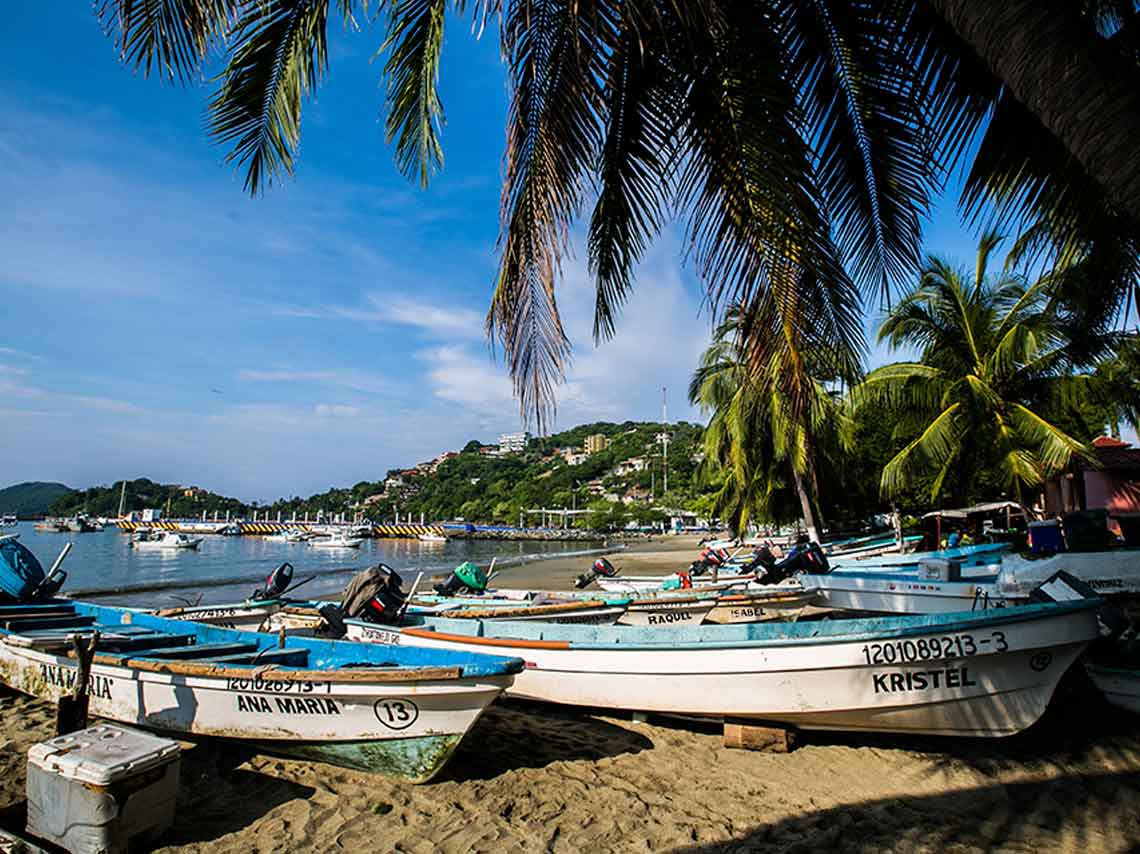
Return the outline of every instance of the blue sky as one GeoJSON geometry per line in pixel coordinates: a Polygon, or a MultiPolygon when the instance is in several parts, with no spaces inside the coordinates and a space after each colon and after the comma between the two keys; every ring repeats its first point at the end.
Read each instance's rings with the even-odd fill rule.
{"type": "MultiPolygon", "coordinates": [[[[0,41],[0,274],[0,419],[0,485],[39,478],[81,486],[139,476],[203,486],[246,499],[265,500],[383,477],[385,470],[521,426],[508,380],[482,339],[482,320],[493,284],[506,93],[495,39],[474,40],[464,22],[453,22],[447,37],[441,85],[447,117],[444,172],[426,192],[401,178],[383,141],[376,28],[345,34],[334,24],[329,78],[305,113],[297,177],[254,201],[201,128],[207,85],[176,87],[142,79],[121,66],[86,3],[52,4],[48,39],[43,4],[10,0],[0,41]]],[[[576,351],[555,428],[592,421],[659,418],[661,386],[669,386],[670,418],[699,418],[683,401],[688,376],[710,330],[697,281],[681,264],[681,238],[670,228],[648,255],[614,340],[595,348],[590,337],[592,294],[580,243],[558,294],[576,351]]],[[[928,231],[928,250],[968,261],[972,242],[948,199],[939,203],[928,231]]]]}

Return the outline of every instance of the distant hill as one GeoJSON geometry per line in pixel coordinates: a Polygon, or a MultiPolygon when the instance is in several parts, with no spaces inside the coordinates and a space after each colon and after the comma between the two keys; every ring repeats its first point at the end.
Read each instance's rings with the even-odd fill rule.
{"type": "Polygon", "coordinates": [[[0,489],[0,513],[14,513],[22,517],[45,515],[52,504],[64,496],[70,494],[73,490],[64,484],[49,482],[26,482],[0,489]]]}

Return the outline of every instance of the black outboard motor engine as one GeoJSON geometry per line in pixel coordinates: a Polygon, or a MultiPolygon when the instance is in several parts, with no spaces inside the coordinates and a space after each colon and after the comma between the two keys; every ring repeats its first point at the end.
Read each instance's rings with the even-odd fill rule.
{"type": "Polygon", "coordinates": [[[586,587],[594,581],[598,576],[609,578],[615,577],[620,571],[615,567],[604,557],[599,557],[593,564],[589,571],[579,576],[575,582],[575,587],[581,589],[586,587]]]}
{"type": "Polygon", "coordinates": [[[778,583],[790,577],[797,572],[802,571],[814,574],[824,574],[830,571],[830,567],[826,557],[819,545],[814,542],[798,542],[790,550],[787,556],[774,564],[765,580],[768,583],[778,583]]]}
{"type": "Polygon", "coordinates": [[[759,548],[748,562],[741,567],[742,574],[755,574],[758,580],[768,581],[768,576],[776,566],[777,561],[768,546],[764,545],[759,548]]]}
{"type": "MultiPolygon", "coordinates": [[[[340,608],[343,617],[359,619],[375,623],[393,625],[397,623],[405,605],[406,597],[402,589],[402,578],[395,570],[382,563],[362,571],[354,576],[345,590],[340,608]]],[[[326,615],[326,622],[332,623],[326,615]]]]}
{"type": "Polygon", "coordinates": [[[255,601],[266,601],[280,598],[288,588],[292,581],[294,569],[290,563],[284,562],[268,576],[263,587],[253,591],[249,598],[255,601]]]}

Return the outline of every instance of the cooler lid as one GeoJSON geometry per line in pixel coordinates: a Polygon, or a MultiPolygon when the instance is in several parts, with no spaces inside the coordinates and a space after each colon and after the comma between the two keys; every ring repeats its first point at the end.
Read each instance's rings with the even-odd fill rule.
{"type": "Polygon", "coordinates": [[[36,744],[29,750],[28,759],[46,770],[53,771],[63,777],[97,785],[108,785],[138,772],[169,761],[180,753],[179,742],[107,724],[103,724],[36,744]]]}

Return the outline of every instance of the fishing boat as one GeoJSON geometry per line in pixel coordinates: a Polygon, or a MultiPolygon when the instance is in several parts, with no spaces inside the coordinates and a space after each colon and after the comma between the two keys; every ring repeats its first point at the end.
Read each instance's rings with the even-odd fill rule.
{"type": "Polygon", "coordinates": [[[312,534],[299,528],[291,528],[276,534],[265,536],[264,540],[268,542],[301,543],[306,542],[312,538],[312,534]]]}
{"type": "Polygon", "coordinates": [[[347,531],[337,531],[325,537],[317,537],[309,540],[310,547],[337,549],[356,549],[360,548],[363,542],[362,538],[351,536],[347,531]]]}
{"type": "Polygon", "coordinates": [[[524,657],[528,667],[507,691],[508,695],[580,706],[757,719],[805,729],[917,733],[962,736],[1005,736],[1025,729],[1041,716],[1063,674],[1098,631],[1095,611],[1099,599],[1017,606],[984,612],[831,620],[808,620],[670,629],[655,627],[606,627],[431,618],[414,627],[388,628],[347,620],[348,638],[392,646],[474,651],[524,657]]]}
{"type": "Polygon", "coordinates": [[[196,550],[203,541],[203,537],[192,537],[181,532],[140,530],[136,532],[130,543],[132,547],[141,550],[196,550]]]}
{"type": "Polygon", "coordinates": [[[206,736],[250,742],[263,750],[421,782],[431,779],[442,768],[470,727],[524,666],[521,659],[460,652],[405,649],[295,637],[277,638],[164,618],[122,609],[61,600],[44,603],[0,607],[0,680],[15,689],[52,702],[73,691],[77,663],[70,653],[73,639],[99,634],[88,686],[91,714],[173,736],[206,736]]]}
{"type": "Polygon", "coordinates": [[[18,524],[18,517],[14,514],[6,514],[0,517],[0,527],[16,527],[18,524]]]}
{"type": "Polygon", "coordinates": [[[422,542],[442,544],[448,542],[448,538],[443,535],[431,533],[422,533],[418,535],[418,540],[422,542]]]}
{"type": "Polygon", "coordinates": [[[1111,667],[1086,661],[1085,668],[1093,684],[1102,692],[1109,703],[1117,707],[1133,713],[1140,714],[1140,668],[1111,667]]]}

